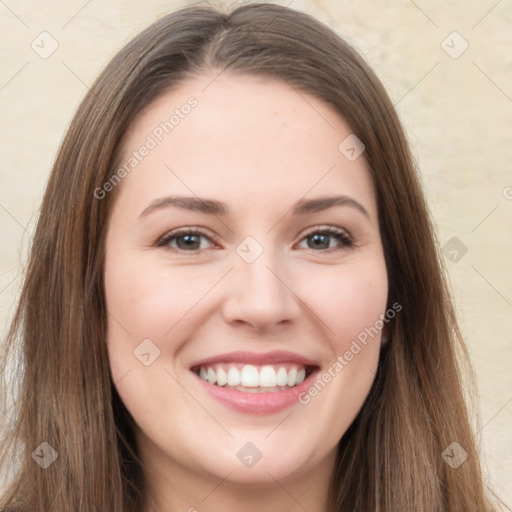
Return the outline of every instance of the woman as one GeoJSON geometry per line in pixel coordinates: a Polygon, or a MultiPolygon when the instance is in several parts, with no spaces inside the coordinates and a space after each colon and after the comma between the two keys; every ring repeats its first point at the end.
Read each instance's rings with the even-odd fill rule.
{"type": "Polygon", "coordinates": [[[276,5],[254,4],[240,7],[227,14],[200,7],[185,9],[155,23],[124,48],[105,69],[81,105],[60,148],[44,198],[20,304],[10,332],[10,349],[18,336],[23,342],[18,420],[4,446],[3,468],[17,448],[23,456],[0,503],[6,511],[66,510],[157,511],[191,510],[426,511],[494,511],[484,491],[477,452],[463,398],[456,353],[463,345],[441,271],[429,217],[404,134],[390,100],[373,72],[346,43],[313,18],[276,5]]]}

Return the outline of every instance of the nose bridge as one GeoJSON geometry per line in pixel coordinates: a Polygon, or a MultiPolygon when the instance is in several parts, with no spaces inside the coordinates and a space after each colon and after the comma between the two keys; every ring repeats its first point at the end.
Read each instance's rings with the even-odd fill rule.
{"type": "Polygon", "coordinates": [[[278,252],[269,247],[265,247],[253,237],[247,237],[237,246],[234,265],[224,307],[224,313],[227,321],[241,321],[260,328],[294,319],[300,312],[297,298],[286,283],[287,279],[286,273],[282,271],[282,267],[278,252]]]}

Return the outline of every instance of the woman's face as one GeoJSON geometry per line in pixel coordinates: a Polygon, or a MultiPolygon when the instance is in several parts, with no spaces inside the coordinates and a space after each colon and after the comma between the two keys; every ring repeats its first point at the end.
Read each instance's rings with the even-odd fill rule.
{"type": "Polygon", "coordinates": [[[374,379],[381,341],[382,316],[385,312],[388,287],[375,194],[361,150],[343,119],[327,104],[282,82],[224,74],[190,80],[160,98],[142,113],[126,135],[121,165],[126,164],[107,231],[105,285],[108,314],[108,349],[113,379],[121,398],[137,424],[137,440],[142,457],[160,477],[190,474],[218,483],[222,479],[254,485],[276,480],[284,484],[308,475],[329,475],[333,468],[336,446],[364,403],[374,379]]]}

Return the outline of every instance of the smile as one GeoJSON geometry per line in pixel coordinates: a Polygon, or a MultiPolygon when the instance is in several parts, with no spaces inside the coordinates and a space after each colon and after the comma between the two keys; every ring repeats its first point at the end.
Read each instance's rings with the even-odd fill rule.
{"type": "Polygon", "coordinates": [[[234,389],[244,392],[256,393],[275,392],[292,388],[300,384],[304,381],[309,370],[302,365],[290,364],[262,365],[225,363],[221,364],[207,365],[199,367],[199,377],[205,381],[220,387],[234,389]]]}
{"type": "Polygon", "coordinates": [[[276,351],[264,354],[249,352],[235,352],[216,356],[193,363],[190,368],[201,388],[216,401],[238,412],[253,414],[265,414],[278,412],[292,406],[298,402],[298,395],[309,386],[314,376],[319,370],[319,366],[312,360],[290,352],[276,351]]]}

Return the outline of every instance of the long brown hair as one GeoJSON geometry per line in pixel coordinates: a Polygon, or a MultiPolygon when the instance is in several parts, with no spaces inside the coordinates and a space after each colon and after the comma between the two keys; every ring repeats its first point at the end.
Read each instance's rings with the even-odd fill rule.
{"type": "Polygon", "coordinates": [[[389,304],[399,303],[403,309],[392,322],[389,342],[382,348],[378,371],[370,393],[360,413],[340,441],[330,495],[332,511],[378,512],[488,512],[494,509],[485,493],[478,456],[463,394],[459,362],[467,358],[446,285],[432,225],[403,130],[383,86],[365,62],[345,41],[311,16],[272,4],[247,4],[226,13],[205,7],[193,7],[168,15],[145,30],[114,57],[83,100],[60,147],[43,200],[18,308],[6,341],[2,365],[4,380],[2,390],[5,412],[12,422],[2,443],[1,467],[13,469],[0,503],[6,511],[100,511],[121,512],[144,510],[147,500],[142,471],[134,441],[133,422],[117,394],[110,375],[105,339],[108,318],[103,293],[103,269],[105,229],[115,193],[98,200],[94,193],[114,175],[124,134],[138,114],[160,95],[191,76],[224,72],[272,77],[286,81],[296,89],[317,96],[335,108],[365,146],[364,156],[377,193],[379,219],[389,281],[389,304]],[[441,454],[455,441],[469,456],[456,468],[449,466],[441,454]],[[36,458],[58,458],[45,470],[36,458]]]}

